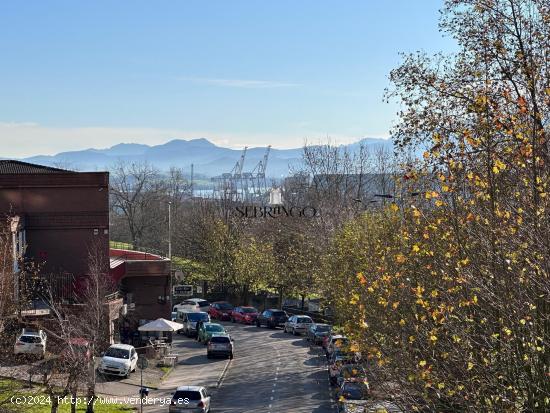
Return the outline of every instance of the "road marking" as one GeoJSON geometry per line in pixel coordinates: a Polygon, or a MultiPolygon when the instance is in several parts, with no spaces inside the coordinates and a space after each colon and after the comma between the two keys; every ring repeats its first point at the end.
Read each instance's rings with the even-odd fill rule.
{"type": "Polygon", "coordinates": [[[272,389],[272,393],[275,393],[275,389],[272,389]]]}
{"type": "Polygon", "coordinates": [[[224,379],[228,370],[230,363],[231,365],[232,360],[230,359],[229,359],[224,368],[218,379],[216,386],[216,388],[220,388],[222,385],[224,379]]]}
{"type": "Polygon", "coordinates": [[[272,395],[270,398],[271,401],[275,399],[274,398],[272,395]]]}

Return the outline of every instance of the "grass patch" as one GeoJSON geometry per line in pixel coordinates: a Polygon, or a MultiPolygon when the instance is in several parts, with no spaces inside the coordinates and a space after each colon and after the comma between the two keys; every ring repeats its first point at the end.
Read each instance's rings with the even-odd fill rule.
{"type": "MultiPolygon", "coordinates": [[[[47,413],[51,412],[51,400],[42,390],[41,385],[36,385],[32,388],[27,388],[25,384],[19,381],[10,379],[0,379],[0,411],[6,411],[36,413],[47,413]]],[[[97,400],[94,406],[94,413],[125,413],[134,412],[135,408],[128,405],[117,403],[101,403],[97,400]]],[[[70,397],[67,397],[59,406],[58,413],[69,413],[71,410],[70,397]]],[[[76,411],[80,413],[86,411],[85,398],[79,395],[79,402],[76,411]]]]}

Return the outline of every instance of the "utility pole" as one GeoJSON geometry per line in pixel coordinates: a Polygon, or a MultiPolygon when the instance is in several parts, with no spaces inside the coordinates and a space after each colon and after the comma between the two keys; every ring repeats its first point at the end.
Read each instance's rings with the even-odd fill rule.
{"type": "Polygon", "coordinates": [[[191,164],[191,168],[190,183],[190,187],[191,199],[192,199],[194,194],[193,193],[194,175],[194,164],[191,164]]]}
{"type": "Polygon", "coordinates": [[[169,287],[170,289],[169,294],[170,312],[172,311],[173,305],[172,300],[173,302],[173,292],[172,269],[172,254],[171,231],[172,233],[171,224],[171,200],[168,203],[168,257],[170,261],[169,267],[170,278],[169,287]]]}

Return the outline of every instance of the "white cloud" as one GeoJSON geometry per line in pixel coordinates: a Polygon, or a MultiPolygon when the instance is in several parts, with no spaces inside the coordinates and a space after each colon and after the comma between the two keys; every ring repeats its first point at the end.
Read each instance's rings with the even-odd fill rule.
{"type": "MultiPolygon", "coordinates": [[[[326,142],[327,135],[332,142],[339,144],[351,143],[359,140],[361,136],[348,136],[298,128],[290,133],[227,133],[216,131],[197,131],[169,128],[95,127],[75,127],[71,128],[49,127],[30,122],[20,123],[0,123],[0,157],[21,158],[37,155],[52,155],[62,152],[80,150],[91,148],[100,149],[110,147],[120,143],[138,143],[150,145],[162,144],[172,139],[185,139],[206,138],[215,144],[226,147],[239,149],[245,146],[254,147],[266,146],[270,144],[275,148],[292,148],[301,147],[306,140],[311,143],[326,142]]],[[[362,136],[376,136],[376,135],[363,134],[362,136]]]]}
{"type": "Polygon", "coordinates": [[[254,88],[259,89],[293,87],[300,85],[296,83],[266,80],[255,80],[235,79],[213,78],[180,77],[179,79],[198,83],[202,83],[225,87],[244,88],[254,88]]]}

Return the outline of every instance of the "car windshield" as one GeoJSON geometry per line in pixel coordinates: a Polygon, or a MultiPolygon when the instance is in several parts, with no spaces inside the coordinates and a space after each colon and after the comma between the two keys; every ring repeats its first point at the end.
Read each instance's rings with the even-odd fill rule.
{"type": "Polygon", "coordinates": [[[281,316],[286,316],[286,313],[283,311],[273,311],[272,314],[274,316],[280,317],[281,316]]]}
{"type": "Polygon", "coordinates": [[[188,317],[188,320],[193,322],[202,321],[207,321],[208,319],[208,314],[204,313],[189,313],[187,317],[188,317]]]}
{"type": "Polygon", "coordinates": [[[297,322],[300,323],[312,323],[312,319],[308,317],[301,317],[297,319],[297,322]]]}
{"type": "Polygon", "coordinates": [[[125,359],[129,359],[129,350],[117,348],[110,348],[106,351],[105,356],[114,358],[125,359]]]}
{"type": "Polygon", "coordinates": [[[179,400],[183,403],[184,403],[184,399],[192,400],[193,401],[197,401],[201,400],[201,396],[200,392],[196,391],[176,391],[173,397],[173,400],[179,400]]]}
{"type": "Polygon", "coordinates": [[[220,310],[228,310],[233,309],[233,306],[231,304],[227,303],[219,303],[218,305],[220,310]]]}
{"type": "Polygon", "coordinates": [[[41,338],[38,336],[32,336],[28,335],[30,336],[21,336],[19,339],[20,342],[29,343],[39,343],[41,342],[41,338]]]}
{"type": "Polygon", "coordinates": [[[341,375],[345,378],[359,377],[363,377],[367,376],[365,371],[362,367],[354,366],[345,366],[341,371],[341,375]]]}
{"type": "Polygon", "coordinates": [[[348,344],[349,342],[350,341],[346,338],[340,338],[335,340],[334,341],[334,345],[335,347],[340,348],[348,344]]]}
{"type": "Polygon", "coordinates": [[[220,332],[224,331],[224,330],[223,326],[219,325],[208,325],[205,327],[206,331],[211,332],[220,332]]]}
{"type": "Polygon", "coordinates": [[[198,305],[201,307],[205,307],[210,305],[211,304],[207,301],[202,301],[198,302],[198,305]]]}
{"type": "Polygon", "coordinates": [[[242,310],[243,313],[256,313],[257,311],[257,309],[249,307],[243,307],[242,310]]]}
{"type": "Polygon", "coordinates": [[[344,385],[342,390],[342,394],[346,399],[355,400],[361,400],[366,398],[368,393],[368,388],[365,384],[361,383],[348,383],[344,385]]]}
{"type": "Polygon", "coordinates": [[[230,341],[229,337],[223,336],[213,336],[211,340],[212,343],[229,343],[230,341]]]}

